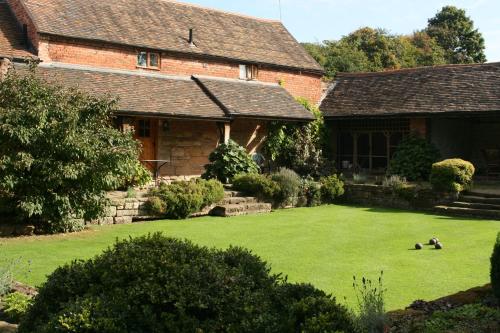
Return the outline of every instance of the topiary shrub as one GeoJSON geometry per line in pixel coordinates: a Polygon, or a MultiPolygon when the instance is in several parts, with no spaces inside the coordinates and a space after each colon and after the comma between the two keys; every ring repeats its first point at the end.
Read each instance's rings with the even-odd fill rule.
{"type": "Polygon", "coordinates": [[[472,187],[472,179],[475,172],[475,169],[472,163],[459,159],[449,159],[433,164],[432,167],[430,181],[435,190],[440,191],[459,193],[472,187]]]}
{"type": "Polygon", "coordinates": [[[276,204],[283,207],[290,206],[296,206],[298,199],[302,180],[298,174],[292,170],[285,168],[280,168],[278,172],[272,174],[271,179],[279,185],[280,190],[276,197],[276,204]]]}
{"type": "Polygon", "coordinates": [[[257,197],[262,200],[269,201],[274,201],[277,196],[281,190],[277,182],[274,181],[265,175],[253,173],[249,173],[245,174],[240,174],[233,178],[233,190],[244,192],[246,194],[257,197]]]}
{"type": "Polygon", "coordinates": [[[321,183],[321,193],[323,201],[329,203],[333,203],[336,199],[344,194],[344,182],[336,174],[331,176],[322,178],[320,181],[321,183]]]}
{"type": "Polygon", "coordinates": [[[439,152],[436,147],[425,139],[417,136],[408,136],[402,140],[389,164],[388,171],[388,175],[398,175],[404,177],[409,181],[424,180],[428,180],[432,164],[439,158],[439,152]]]}
{"type": "Polygon", "coordinates": [[[290,285],[279,275],[272,275],[267,264],[246,250],[232,247],[227,250],[211,249],[194,245],[190,242],[168,238],[156,234],[119,242],[99,256],[87,261],[75,261],[54,271],[42,287],[19,327],[19,333],[71,332],[75,333],[100,332],[104,333],[119,332],[282,332],[355,332],[354,324],[345,308],[337,304],[333,298],[308,285],[290,285]]]}
{"type": "Polygon", "coordinates": [[[157,216],[164,216],[173,219],[184,219],[188,217],[192,214],[200,211],[204,208],[220,201],[224,196],[224,191],[223,186],[218,180],[203,180],[199,179],[194,181],[185,181],[172,183],[170,185],[163,183],[158,187],[150,190],[147,207],[151,213],[157,216]]]}
{"type": "Polygon", "coordinates": [[[226,183],[232,180],[237,175],[243,173],[257,173],[259,169],[258,165],[253,160],[244,147],[240,146],[235,142],[229,139],[229,142],[221,144],[209,155],[210,164],[205,165],[205,172],[202,178],[209,179],[214,178],[226,183]]]}
{"type": "Polygon", "coordinates": [[[498,233],[498,234],[491,258],[491,269],[490,274],[493,291],[498,300],[500,300],[500,233],[498,233]]]}

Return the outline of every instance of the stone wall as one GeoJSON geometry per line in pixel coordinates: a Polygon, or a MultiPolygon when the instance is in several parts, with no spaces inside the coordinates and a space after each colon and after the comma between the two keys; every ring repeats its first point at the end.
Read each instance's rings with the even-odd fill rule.
{"type": "Polygon", "coordinates": [[[432,209],[436,205],[450,202],[454,199],[448,194],[436,193],[430,189],[416,188],[409,188],[399,191],[394,191],[393,189],[379,185],[357,184],[345,184],[345,193],[341,200],[345,203],[387,208],[426,210],[432,209]]]}
{"type": "Polygon", "coordinates": [[[143,193],[139,193],[135,198],[126,198],[126,192],[112,192],[108,194],[110,200],[110,204],[106,210],[105,216],[98,220],[85,223],[88,224],[108,225],[117,224],[124,224],[131,223],[134,221],[151,218],[145,208],[145,205],[148,199],[143,193]]]}

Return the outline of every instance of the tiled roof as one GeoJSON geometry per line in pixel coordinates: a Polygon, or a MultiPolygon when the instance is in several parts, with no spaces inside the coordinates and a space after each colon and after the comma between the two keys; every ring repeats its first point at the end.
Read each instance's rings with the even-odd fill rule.
{"type": "Polygon", "coordinates": [[[225,114],[200,88],[196,83],[188,77],[167,77],[159,75],[144,75],[134,74],[123,71],[105,71],[93,68],[67,65],[42,65],[37,68],[38,74],[49,80],[68,87],[76,87],[91,94],[106,95],[113,97],[118,97],[118,108],[121,113],[141,114],[154,116],[223,119],[225,114]]]}
{"type": "Polygon", "coordinates": [[[23,45],[23,37],[22,32],[9,8],[7,4],[0,1],[0,57],[19,58],[23,58],[33,56],[30,52],[28,52],[25,45],[23,45]]]}
{"type": "Polygon", "coordinates": [[[469,65],[450,65],[430,67],[375,73],[339,74],[321,105],[321,111],[328,117],[379,116],[414,114],[423,114],[458,113],[466,112],[470,114],[481,112],[500,111],[500,63],[469,65]]]}
{"type": "MultiPolygon", "coordinates": [[[[298,104],[290,94],[278,85],[223,79],[217,79],[201,77],[181,77],[145,72],[103,69],[93,67],[55,63],[47,64],[42,63],[36,68],[37,73],[46,80],[68,87],[74,87],[91,94],[104,95],[118,98],[118,112],[123,114],[184,118],[191,118],[223,120],[228,121],[236,117],[242,117],[293,120],[306,120],[313,119],[311,113],[298,104]]],[[[27,71],[27,65],[16,65],[17,71],[27,71]]]]}
{"type": "Polygon", "coordinates": [[[167,0],[43,0],[22,0],[40,33],[75,38],[102,41],[161,50],[218,57],[248,62],[278,65],[313,71],[322,71],[321,67],[290,34],[281,22],[254,18],[167,0]],[[194,29],[194,47],[188,41],[190,28],[194,29]]]}
{"type": "Polygon", "coordinates": [[[286,90],[278,85],[250,81],[246,81],[227,79],[220,79],[204,77],[194,77],[221,106],[230,116],[237,117],[253,117],[285,119],[306,120],[314,119],[312,113],[307,110],[298,103],[295,100],[286,90]]]}

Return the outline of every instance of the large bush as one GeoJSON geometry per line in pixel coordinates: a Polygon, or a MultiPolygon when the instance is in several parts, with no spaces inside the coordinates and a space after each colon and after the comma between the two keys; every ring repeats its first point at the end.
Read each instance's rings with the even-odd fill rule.
{"type": "Polygon", "coordinates": [[[170,239],[157,234],[150,236],[122,241],[96,258],[86,261],[77,261],[59,268],[50,276],[39,292],[19,328],[19,333],[84,332],[116,333],[121,332],[277,332],[354,332],[354,325],[345,308],[335,303],[334,299],[309,285],[291,285],[278,275],[271,274],[268,265],[246,250],[239,248],[220,250],[197,246],[189,242],[170,239]]]}
{"type": "Polygon", "coordinates": [[[101,216],[106,206],[105,190],[122,186],[126,176],[131,173],[138,158],[139,144],[133,138],[131,133],[123,133],[112,126],[112,119],[115,108],[115,101],[104,98],[93,97],[80,92],[44,82],[36,76],[35,68],[22,74],[11,70],[0,85],[0,193],[8,203],[12,204],[11,210],[14,217],[23,222],[29,222],[48,232],[63,232],[82,227],[81,223],[75,225],[70,222],[76,219],[93,220],[101,216]]]}
{"type": "Polygon", "coordinates": [[[176,182],[171,184],[162,183],[159,187],[150,190],[147,206],[151,213],[158,216],[164,216],[173,219],[184,219],[188,217],[192,214],[200,211],[204,208],[222,200],[224,196],[224,189],[222,184],[217,180],[207,180],[200,179],[196,180],[176,182]]]}
{"type": "Polygon", "coordinates": [[[306,176],[319,177],[326,174],[331,174],[334,170],[333,163],[328,161],[323,152],[328,143],[328,132],[325,125],[323,117],[318,108],[305,99],[298,97],[297,102],[301,104],[315,116],[316,120],[309,123],[271,122],[269,128],[267,139],[264,146],[264,151],[268,158],[280,167],[285,167],[293,170],[302,176],[306,176]]]}
{"type": "Polygon", "coordinates": [[[391,175],[398,175],[404,177],[408,180],[412,181],[421,180],[428,180],[430,173],[432,164],[439,158],[439,152],[436,147],[425,139],[417,136],[408,136],[401,141],[389,165],[388,172],[391,175]]]}
{"type": "Polygon", "coordinates": [[[244,192],[246,194],[257,197],[262,200],[269,201],[273,202],[280,192],[280,188],[277,182],[271,180],[268,176],[260,174],[252,173],[247,174],[241,174],[236,176],[233,180],[233,190],[244,192]]]}
{"type": "Polygon", "coordinates": [[[320,182],[321,182],[321,193],[323,201],[329,203],[333,203],[336,199],[344,194],[344,183],[339,176],[335,175],[330,176],[322,178],[320,182]]]}
{"type": "Polygon", "coordinates": [[[284,207],[289,206],[295,206],[298,200],[302,181],[299,175],[292,170],[286,168],[282,168],[277,172],[272,174],[271,179],[279,185],[280,190],[276,197],[276,204],[284,207]]]}
{"type": "Polygon", "coordinates": [[[297,206],[302,206],[313,207],[318,206],[322,204],[321,183],[317,182],[310,178],[306,178],[301,180],[301,186],[299,196],[299,201],[297,206]]]}
{"type": "Polygon", "coordinates": [[[499,301],[500,299],[500,232],[497,237],[493,252],[491,259],[491,269],[490,274],[491,278],[491,282],[493,289],[494,293],[499,301]]]}
{"type": "Polygon", "coordinates": [[[472,163],[459,159],[449,159],[433,164],[432,167],[430,181],[434,189],[438,191],[442,191],[458,193],[471,188],[475,169],[472,163]]]}
{"type": "Polygon", "coordinates": [[[230,181],[237,175],[243,173],[257,173],[260,169],[248,153],[245,148],[237,144],[237,143],[229,139],[229,142],[219,145],[209,156],[210,163],[205,166],[206,171],[203,177],[204,179],[214,178],[224,182],[230,181]]]}

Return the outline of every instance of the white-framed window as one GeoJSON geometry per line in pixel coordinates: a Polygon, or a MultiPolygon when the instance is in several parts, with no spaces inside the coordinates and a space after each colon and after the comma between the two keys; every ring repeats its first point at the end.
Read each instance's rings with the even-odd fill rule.
{"type": "Polygon", "coordinates": [[[258,77],[258,68],[256,65],[252,65],[240,64],[239,68],[240,72],[239,77],[242,80],[256,80],[258,77]]]}
{"type": "Polygon", "coordinates": [[[160,67],[161,57],[160,59],[160,54],[156,52],[153,52],[139,51],[137,55],[137,67],[146,68],[159,69],[160,67]]]}

